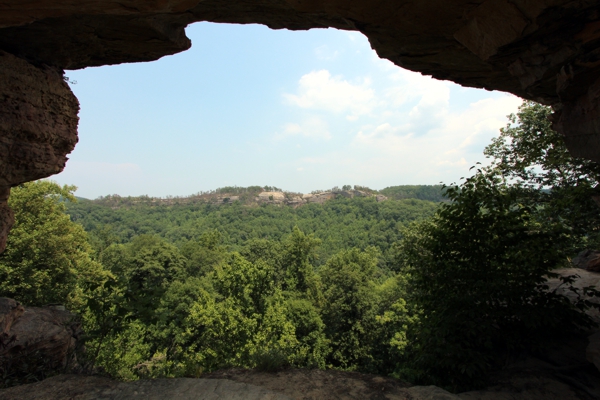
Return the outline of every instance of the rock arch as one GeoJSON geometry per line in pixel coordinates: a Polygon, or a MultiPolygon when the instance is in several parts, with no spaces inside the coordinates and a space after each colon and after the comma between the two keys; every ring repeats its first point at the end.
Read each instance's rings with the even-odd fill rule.
{"type": "Polygon", "coordinates": [[[600,161],[600,4],[595,0],[194,0],[104,0],[92,1],[70,0],[8,0],[0,3],[0,251],[3,247],[13,218],[5,203],[11,186],[60,172],[77,141],[78,102],[62,78],[63,70],[119,63],[150,61],[188,49],[191,45],[183,30],[188,24],[199,21],[264,24],[274,29],[301,30],[330,27],[363,32],[379,55],[402,67],[466,86],[505,91],[552,106],[555,110],[554,127],[565,135],[569,149],[574,155],[600,161]]]}

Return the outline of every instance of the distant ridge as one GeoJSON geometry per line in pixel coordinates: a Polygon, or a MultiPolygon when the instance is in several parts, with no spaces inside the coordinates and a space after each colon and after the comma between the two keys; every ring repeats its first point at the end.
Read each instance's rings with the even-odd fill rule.
{"type": "Polygon", "coordinates": [[[238,202],[245,205],[260,204],[268,204],[285,205],[295,207],[311,203],[320,203],[337,198],[372,197],[379,202],[391,199],[395,200],[416,199],[437,202],[447,201],[442,185],[403,185],[386,187],[380,191],[357,185],[345,185],[341,188],[336,186],[328,190],[316,190],[306,194],[288,191],[272,186],[253,186],[245,187],[229,186],[188,196],[168,196],[164,198],[146,196],[121,196],[117,194],[99,197],[93,200],[77,197],[81,201],[89,201],[114,208],[142,205],[149,206],[187,204],[199,203],[221,205],[238,202]]]}
{"type": "Polygon", "coordinates": [[[381,190],[378,192],[390,198],[398,200],[405,199],[413,199],[426,200],[436,202],[448,201],[448,199],[445,195],[444,185],[407,185],[391,186],[381,190]]]}

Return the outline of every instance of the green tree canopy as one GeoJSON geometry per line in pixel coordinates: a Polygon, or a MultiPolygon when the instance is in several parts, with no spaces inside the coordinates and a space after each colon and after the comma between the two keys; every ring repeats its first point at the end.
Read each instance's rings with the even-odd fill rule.
{"type": "MultiPolygon", "coordinates": [[[[410,299],[420,310],[420,323],[413,325],[409,339],[412,352],[408,364],[413,366],[411,378],[459,390],[484,384],[487,373],[493,368],[497,368],[510,356],[522,351],[534,351],[584,327],[591,327],[591,320],[582,311],[588,304],[582,297],[574,304],[565,297],[548,290],[547,279],[555,268],[565,266],[574,246],[579,246],[597,230],[599,209],[592,200],[600,170],[596,164],[571,157],[565,147],[562,137],[550,129],[549,108],[526,101],[515,115],[508,116],[511,122],[486,150],[486,154],[494,159],[491,167],[476,169],[475,174],[460,185],[451,186],[445,193],[452,202],[441,205],[432,220],[417,224],[405,233],[397,254],[409,277],[410,299]]],[[[569,287],[570,278],[562,280],[569,287]]]]}
{"type": "Polygon", "coordinates": [[[544,218],[560,219],[571,231],[572,245],[577,248],[598,245],[598,235],[600,227],[600,215],[598,206],[592,197],[600,195],[598,185],[600,181],[600,164],[585,159],[572,157],[565,145],[563,136],[552,129],[549,117],[552,112],[551,108],[526,100],[519,108],[519,112],[508,116],[510,122],[483,152],[486,156],[493,159],[493,165],[507,181],[521,184],[525,190],[521,194],[521,200],[537,205],[544,218]]]}
{"type": "Polygon", "coordinates": [[[12,297],[28,305],[40,305],[52,303],[66,304],[77,309],[83,301],[83,292],[100,284],[109,275],[100,264],[91,259],[92,250],[87,241],[87,235],[82,226],[72,222],[65,212],[66,208],[65,201],[74,202],[74,186],[60,186],[53,182],[46,180],[26,183],[12,189],[9,204],[15,213],[15,223],[9,236],[6,251],[0,255],[0,292],[2,296],[12,297]]]}

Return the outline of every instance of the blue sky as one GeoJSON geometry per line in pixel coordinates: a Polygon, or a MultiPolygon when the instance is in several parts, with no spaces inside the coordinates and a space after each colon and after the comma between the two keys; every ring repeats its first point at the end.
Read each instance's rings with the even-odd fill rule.
{"type": "Polygon", "coordinates": [[[64,171],[50,179],[80,187],[76,195],[89,198],[110,194],[164,196],[183,196],[224,186],[274,185],[291,191],[304,192],[355,183],[377,189],[393,185],[450,183],[459,180],[476,161],[485,161],[481,151],[507,122],[506,115],[517,110],[521,100],[509,94],[465,88],[401,69],[386,60],[379,59],[363,34],[330,29],[295,32],[285,30],[273,31],[263,26],[196,23],[186,30],[193,44],[190,50],[154,62],[101,67],[67,72],[67,76],[78,83],[71,86],[81,104],[79,132],[80,140],[64,171]]]}

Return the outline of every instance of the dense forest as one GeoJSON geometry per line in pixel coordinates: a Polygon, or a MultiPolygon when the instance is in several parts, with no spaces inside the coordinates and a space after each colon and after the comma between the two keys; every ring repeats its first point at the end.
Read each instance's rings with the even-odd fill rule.
{"type": "Polygon", "coordinates": [[[402,228],[408,226],[411,222],[432,216],[438,206],[434,202],[412,199],[378,202],[372,197],[338,198],[322,204],[307,204],[298,208],[274,205],[247,206],[240,202],[224,205],[198,203],[188,203],[169,205],[155,205],[144,203],[116,208],[105,205],[103,201],[80,201],[67,203],[67,211],[73,221],[80,223],[90,235],[91,242],[99,249],[113,242],[126,243],[140,235],[155,235],[179,247],[198,240],[204,234],[215,232],[220,238],[221,244],[234,251],[240,251],[250,240],[261,239],[280,241],[297,227],[306,234],[311,234],[322,243],[315,250],[316,264],[322,264],[334,254],[344,249],[357,248],[363,250],[373,245],[383,254],[387,255],[392,245],[400,239],[402,228]]]}
{"type": "MultiPolygon", "coordinates": [[[[207,194],[235,194],[240,199],[220,205],[202,201],[157,202],[150,198],[108,198],[76,201],[73,188],[42,180],[13,188],[9,202],[17,217],[6,250],[0,257],[0,294],[29,305],[64,304],[80,316],[86,336],[86,352],[81,359],[90,370],[126,380],[148,377],[200,376],[206,372],[233,366],[273,370],[287,366],[361,371],[395,376],[415,383],[436,384],[456,391],[483,386],[490,372],[502,368],[508,358],[560,341],[593,323],[583,312],[590,304],[582,298],[574,303],[545,287],[546,278],[581,249],[598,246],[600,221],[592,195],[596,195],[600,169],[596,163],[571,158],[560,136],[550,129],[547,107],[526,101],[485,151],[491,166],[473,168],[471,177],[454,186],[398,186],[376,191],[360,187],[363,192],[385,195],[388,201],[379,201],[374,197],[334,198],[323,203],[294,207],[246,202],[260,190],[279,191],[274,187],[223,188],[207,194]]],[[[5,386],[42,374],[26,363],[23,371],[1,371],[5,386]]]]}

